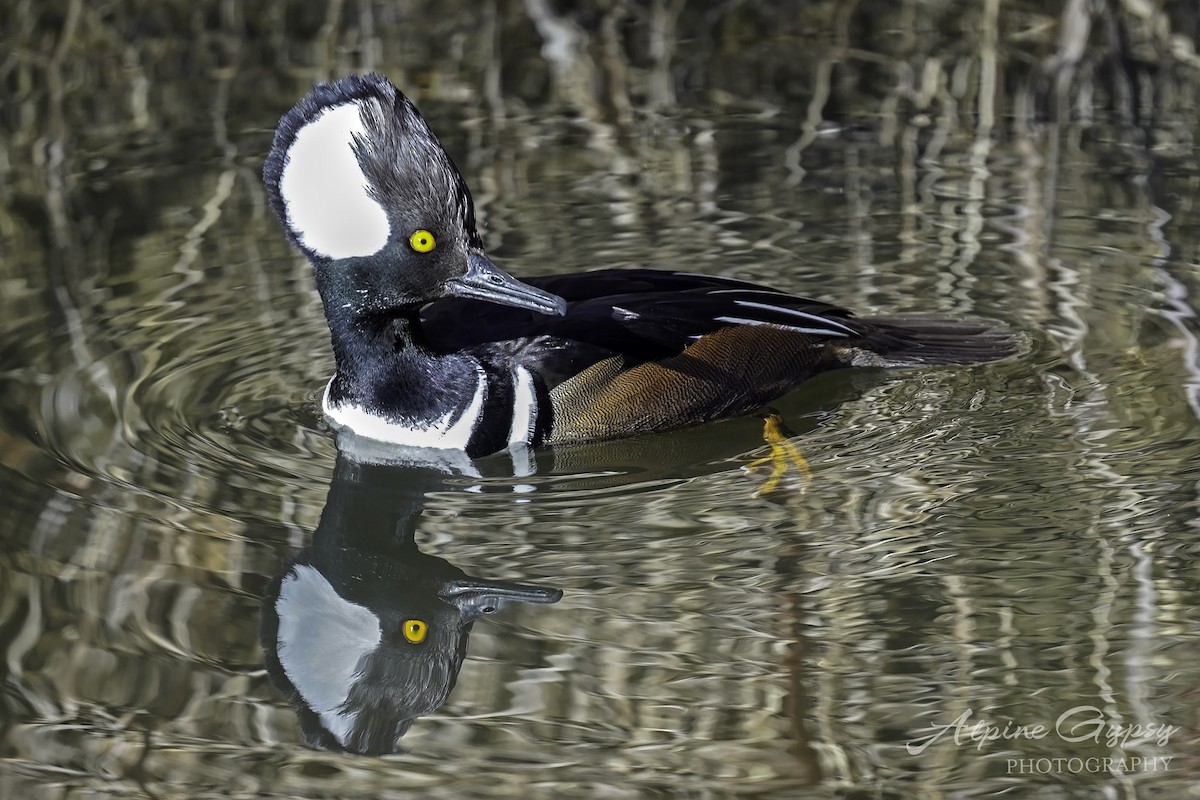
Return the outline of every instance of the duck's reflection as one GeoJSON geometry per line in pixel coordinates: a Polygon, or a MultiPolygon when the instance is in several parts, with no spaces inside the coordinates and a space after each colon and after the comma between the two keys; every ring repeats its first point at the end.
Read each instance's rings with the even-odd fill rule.
{"type": "Polygon", "coordinates": [[[413,537],[427,491],[442,484],[443,476],[427,469],[362,463],[340,454],[326,504],[311,546],[301,551],[269,586],[263,605],[262,641],[268,673],[297,711],[305,739],[316,747],[365,754],[400,752],[398,741],[417,717],[434,712],[446,702],[464,660],[469,632],[476,620],[514,602],[555,603],[563,596],[560,589],[471,577],[442,558],[420,553],[413,537]]]}

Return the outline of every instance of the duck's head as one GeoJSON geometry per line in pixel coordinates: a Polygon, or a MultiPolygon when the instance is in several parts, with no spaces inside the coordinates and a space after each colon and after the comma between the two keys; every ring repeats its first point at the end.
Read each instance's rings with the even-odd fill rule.
{"type": "Polygon", "coordinates": [[[268,674],[296,709],[306,741],[317,747],[366,754],[398,752],[400,738],[416,718],[434,712],[447,700],[462,666],[473,623],[516,603],[553,604],[564,596],[558,587],[473,577],[441,557],[420,552],[415,537],[428,498],[445,486],[445,476],[430,469],[361,462],[339,451],[326,505],[309,546],[297,553],[264,592],[261,629],[263,653],[268,674]]]}
{"type": "Polygon", "coordinates": [[[497,267],[485,254],[477,229],[473,200],[464,179],[412,102],[382,76],[367,74],[317,86],[280,121],[263,173],[272,205],[290,239],[315,266],[325,303],[360,314],[390,313],[450,295],[480,299],[551,314],[563,314],[566,306],[561,298],[520,282],[497,267]]]}
{"type": "Polygon", "coordinates": [[[302,552],[268,590],[263,607],[263,644],[268,673],[297,709],[306,740],[316,747],[365,754],[398,752],[398,741],[416,718],[432,713],[445,703],[461,669],[473,623],[514,603],[556,603],[562,596],[561,589],[470,577],[444,560],[410,549],[402,560],[347,548],[330,557],[316,549],[302,552]]]}

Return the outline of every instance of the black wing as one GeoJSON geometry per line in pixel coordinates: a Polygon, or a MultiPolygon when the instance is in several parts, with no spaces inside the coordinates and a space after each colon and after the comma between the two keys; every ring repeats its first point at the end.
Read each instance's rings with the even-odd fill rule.
{"type": "Polygon", "coordinates": [[[829,304],[792,295],[748,282],[713,276],[642,269],[610,269],[593,272],[535,277],[525,282],[563,297],[569,303],[566,315],[556,317],[481,301],[451,298],[431,302],[421,313],[421,328],[430,347],[441,353],[487,344],[542,336],[584,344],[611,353],[618,352],[644,361],[677,354],[693,340],[727,325],[766,325],[781,326],[822,338],[838,339],[859,336],[865,331],[849,311],[829,304]]]}

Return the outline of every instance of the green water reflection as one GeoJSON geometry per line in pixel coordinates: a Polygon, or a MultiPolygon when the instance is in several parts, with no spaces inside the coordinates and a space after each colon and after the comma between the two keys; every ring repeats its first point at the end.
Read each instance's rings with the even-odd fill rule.
{"type": "Polygon", "coordinates": [[[463,17],[443,3],[268,4],[257,16],[234,4],[9,4],[0,17],[0,498],[0,796],[329,797],[343,796],[594,797],[605,789],[648,797],[1186,796],[1199,778],[1196,687],[1200,357],[1194,297],[1200,285],[1199,161],[1193,144],[1200,98],[1191,4],[1108,4],[1088,17],[1032,3],[786,3],[614,2],[568,13],[540,0],[484,2],[463,17]],[[259,602],[283,564],[312,542],[337,456],[314,400],[333,366],[309,267],[291,251],[269,211],[258,174],[276,120],[317,78],[379,68],[415,98],[473,185],[489,252],[517,275],[617,266],[662,266],[756,280],[867,312],[933,312],[991,317],[1031,333],[1031,352],[1007,363],[960,369],[823,377],[780,403],[814,472],[765,498],[741,467],[760,455],[757,420],[735,420],[675,434],[539,454],[536,474],[516,478],[494,459],[429,491],[416,534],[422,550],[474,575],[544,582],[566,590],[559,605],[520,605],[477,625],[453,695],[405,735],[406,756],[357,757],[309,749],[293,709],[270,685],[259,645],[259,602]],[[1147,732],[1131,740],[1061,736],[1054,723],[1073,708],[1078,718],[1147,732]],[[936,732],[958,719],[1050,731],[983,742],[936,732]]]}

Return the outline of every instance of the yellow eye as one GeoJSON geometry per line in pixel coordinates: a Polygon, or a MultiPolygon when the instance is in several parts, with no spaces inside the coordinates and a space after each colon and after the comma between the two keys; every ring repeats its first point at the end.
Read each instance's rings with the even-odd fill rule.
{"type": "Polygon", "coordinates": [[[427,631],[427,625],[423,620],[411,619],[403,621],[403,633],[406,640],[414,644],[420,643],[425,639],[427,631]]]}
{"type": "Polygon", "coordinates": [[[420,253],[427,253],[433,250],[437,244],[434,235],[429,231],[421,229],[412,233],[409,242],[413,250],[420,253]]]}

